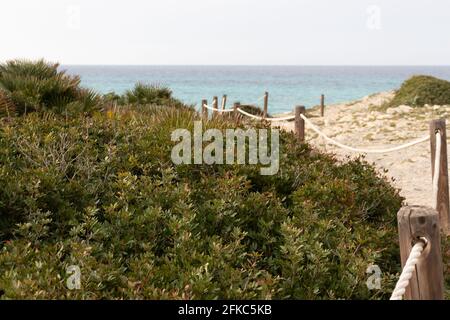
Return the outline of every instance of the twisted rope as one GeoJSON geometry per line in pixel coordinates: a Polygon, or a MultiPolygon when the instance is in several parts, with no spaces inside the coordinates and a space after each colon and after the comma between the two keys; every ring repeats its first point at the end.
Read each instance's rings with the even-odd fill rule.
{"type": "Polygon", "coordinates": [[[295,119],[295,116],[282,117],[276,118],[264,118],[259,116],[253,115],[239,108],[237,108],[238,111],[243,114],[251,118],[253,118],[259,120],[276,121],[285,121],[295,119]]]}
{"type": "Polygon", "coordinates": [[[436,132],[436,148],[434,166],[434,171],[432,183],[432,199],[433,203],[432,207],[438,210],[438,189],[439,181],[440,169],[441,147],[441,136],[439,132],[436,132]]]}
{"type": "Polygon", "coordinates": [[[403,295],[404,295],[409,284],[409,282],[412,277],[414,270],[415,272],[415,267],[418,262],[421,255],[428,241],[424,238],[420,238],[420,239],[413,247],[406,262],[399,279],[391,296],[390,300],[402,300],[403,295]]]}
{"type": "Polygon", "coordinates": [[[326,141],[339,147],[347,150],[355,152],[368,153],[387,153],[401,150],[412,146],[426,141],[430,139],[429,135],[423,137],[417,140],[398,146],[390,148],[384,149],[371,149],[355,148],[341,143],[329,137],[319,129],[305,116],[301,113],[301,118],[318,134],[323,137],[326,141]]]}
{"type": "Polygon", "coordinates": [[[235,110],[233,109],[217,109],[209,106],[205,104],[203,106],[208,109],[213,110],[213,111],[221,113],[226,112],[232,112],[235,110]]]}
{"type": "MultiPolygon", "coordinates": [[[[404,295],[411,279],[417,263],[428,241],[424,238],[421,238],[419,242],[414,245],[406,262],[401,275],[391,296],[390,300],[401,300],[404,295]]],[[[441,137],[440,133],[436,131],[436,147],[435,154],[434,171],[432,185],[433,183],[433,194],[432,198],[433,202],[433,208],[437,209],[438,191],[439,177],[440,171],[441,137]]]]}

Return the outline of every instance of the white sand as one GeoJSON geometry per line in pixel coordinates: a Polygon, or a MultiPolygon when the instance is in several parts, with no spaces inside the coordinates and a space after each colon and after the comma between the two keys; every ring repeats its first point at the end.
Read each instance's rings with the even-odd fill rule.
{"type": "MultiPolygon", "coordinates": [[[[371,148],[382,148],[400,145],[424,136],[429,133],[429,122],[434,119],[445,118],[450,114],[450,106],[426,106],[422,108],[412,108],[404,106],[384,111],[376,107],[393,98],[393,92],[386,92],[367,97],[352,103],[325,106],[325,117],[321,118],[317,110],[310,112],[310,119],[330,137],[340,142],[354,147],[371,148]]],[[[394,179],[393,184],[401,190],[400,194],[406,198],[406,203],[412,205],[431,205],[432,188],[430,142],[424,142],[418,145],[396,152],[384,154],[366,154],[366,161],[373,163],[381,170],[388,169],[387,175],[394,179]]],[[[306,126],[306,140],[317,148],[335,154],[341,159],[347,156],[356,157],[357,153],[347,151],[325,143],[323,139],[306,126]]],[[[293,130],[294,123],[282,123],[281,127],[287,130],[293,130]]]]}

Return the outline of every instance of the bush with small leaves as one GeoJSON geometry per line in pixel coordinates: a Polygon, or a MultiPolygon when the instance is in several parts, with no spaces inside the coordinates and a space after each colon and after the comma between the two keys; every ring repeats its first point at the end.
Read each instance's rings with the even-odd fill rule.
{"type": "MultiPolygon", "coordinates": [[[[400,271],[400,264],[395,215],[403,200],[389,181],[361,158],[339,161],[332,156],[315,151],[308,144],[299,144],[291,133],[282,132],[280,136],[280,171],[272,176],[261,176],[259,165],[174,165],[171,159],[173,129],[184,128],[193,131],[193,121],[201,117],[190,108],[138,104],[120,107],[111,115],[96,112],[89,117],[79,114],[71,117],[45,112],[10,118],[0,128],[0,271],[0,291],[4,299],[382,299],[388,298],[400,271]],[[382,270],[382,289],[370,291],[366,285],[368,265],[377,264],[382,270]],[[67,286],[69,266],[79,266],[81,274],[81,289],[72,291],[67,286]]],[[[217,117],[203,124],[205,128],[234,129],[235,122],[217,117]]],[[[253,123],[257,127],[270,129],[264,124],[253,123]]]]}
{"type": "MultiPolygon", "coordinates": [[[[202,165],[174,165],[170,158],[172,143],[170,137],[171,131],[182,126],[192,130],[192,122],[199,116],[190,109],[154,107],[123,107],[112,119],[100,113],[90,118],[79,116],[68,118],[54,114],[34,115],[10,120],[0,130],[0,241],[0,286],[4,298],[55,298],[200,299],[204,298],[243,299],[283,299],[386,298],[400,266],[396,232],[395,215],[402,201],[395,189],[370,166],[360,159],[339,163],[331,156],[314,152],[306,145],[299,145],[291,134],[281,134],[280,172],[273,176],[261,176],[258,166],[202,165]],[[383,272],[383,289],[372,293],[365,285],[366,269],[370,264],[378,264],[383,272]],[[67,268],[76,264],[81,270],[81,290],[67,290],[67,268]]],[[[235,123],[214,119],[204,126],[225,129],[235,123]]]]}
{"type": "Polygon", "coordinates": [[[445,80],[436,78],[431,76],[419,75],[418,76],[414,76],[404,82],[400,88],[395,94],[393,100],[387,103],[386,107],[397,107],[401,105],[406,105],[414,107],[422,107],[426,104],[431,105],[450,105],[450,82],[445,80]]]}

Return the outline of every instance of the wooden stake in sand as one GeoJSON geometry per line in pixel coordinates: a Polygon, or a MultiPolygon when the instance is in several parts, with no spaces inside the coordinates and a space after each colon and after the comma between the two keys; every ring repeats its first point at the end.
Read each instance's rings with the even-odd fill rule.
{"type": "Polygon", "coordinates": [[[445,119],[440,119],[431,121],[430,126],[431,161],[432,165],[432,177],[434,177],[435,170],[439,170],[438,192],[437,197],[437,210],[439,213],[441,229],[447,234],[450,234],[450,212],[449,195],[447,149],[446,127],[446,123],[445,119]],[[436,144],[436,133],[439,132],[441,139],[441,144],[439,168],[435,168],[436,144]]]}
{"type": "Polygon", "coordinates": [[[263,118],[266,118],[267,117],[268,109],[268,105],[269,93],[267,92],[265,92],[264,99],[264,105],[263,118]]]}
{"type": "Polygon", "coordinates": [[[239,111],[236,109],[240,108],[240,102],[235,102],[233,106],[233,111],[235,119],[235,123],[238,124],[239,124],[239,111]]]}
{"type": "Polygon", "coordinates": [[[303,106],[296,106],[295,109],[295,134],[299,142],[303,143],[305,139],[305,121],[301,118],[300,114],[305,114],[305,107],[303,106]]]}
{"type": "Polygon", "coordinates": [[[325,97],[323,93],[321,96],[321,103],[320,107],[321,117],[324,117],[325,100],[325,97]]]}
{"type": "Polygon", "coordinates": [[[400,209],[397,215],[402,268],[404,267],[409,256],[413,246],[416,242],[425,240],[425,246],[423,251],[419,257],[412,276],[406,289],[405,298],[409,300],[442,300],[444,296],[443,263],[442,262],[439,223],[439,215],[436,210],[428,207],[416,206],[408,206],[400,209]]]}
{"type": "Polygon", "coordinates": [[[205,99],[203,99],[201,104],[202,106],[202,117],[204,121],[208,120],[208,109],[204,106],[208,104],[207,100],[205,99]]]}
{"type": "Polygon", "coordinates": [[[222,104],[221,109],[224,110],[226,108],[227,96],[225,93],[222,98],[222,104]]]}
{"type": "MultiPolygon", "coordinates": [[[[213,98],[213,107],[214,109],[218,109],[218,98],[219,97],[215,96],[213,98]]],[[[218,112],[217,111],[213,111],[212,114],[212,116],[213,118],[218,116],[218,112]]]]}

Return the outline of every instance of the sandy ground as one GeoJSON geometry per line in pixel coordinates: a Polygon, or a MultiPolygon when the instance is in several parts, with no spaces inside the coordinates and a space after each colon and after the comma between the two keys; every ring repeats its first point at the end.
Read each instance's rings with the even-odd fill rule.
{"type": "MultiPolygon", "coordinates": [[[[426,106],[422,108],[412,108],[408,106],[402,106],[385,110],[380,107],[383,103],[393,98],[393,92],[385,92],[372,95],[351,103],[326,106],[324,118],[320,117],[317,109],[308,110],[307,115],[318,127],[330,137],[340,142],[351,146],[369,149],[376,148],[383,148],[397,146],[422,137],[429,134],[429,122],[434,119],[445,118],[450,115],[450,106],[426,106]]],[[[429,141],[399,151],[385,154],[366,154],[366,160],[374,164],[381,172],[385,169],[389,171],[385,174],[392,178],[395,186],[401,189],[400,194],[406,198],[405,203],[412,205],[424,205],[431,206],[432,188],[430,144],[429,141]]],[[[358,153],[347,151],[328,144],[306,125],[306,140],[319,149],[335,154],[342,159],[347,156],[356,157],[358,153]]],[[[293,121],[280,126],[287,130],[293,130],[293,121]]]]}

